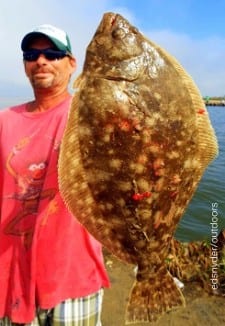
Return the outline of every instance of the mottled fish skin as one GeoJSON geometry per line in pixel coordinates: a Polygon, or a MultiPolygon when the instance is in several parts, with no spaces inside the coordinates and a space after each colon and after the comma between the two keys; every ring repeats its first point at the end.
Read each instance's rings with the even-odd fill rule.
{"type": "Polygon", "coordinates": [[[87,229],[96,238],[115,255],[124,261],[138,265],[137,279],[131,292],[126,314],[126,323],[147,322],[155,320],[169,309],[186,304],[184,298],[167,269],[166,260],[173,235],[180,220],[207,166],[217,154],[217,141],[201,96],[193,81],[176,60],[157,45],[146,38],[121,15],[106,12],[87,50],[82,74],[76,82],[77,91],[75,92],[61,148],[59,162],[59,183],[62,196],[71,211],[87,229]]]}

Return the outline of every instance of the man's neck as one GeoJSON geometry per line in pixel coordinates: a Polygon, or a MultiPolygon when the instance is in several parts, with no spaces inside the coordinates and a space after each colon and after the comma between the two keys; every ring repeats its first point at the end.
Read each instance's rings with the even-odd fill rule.
{"type": "Polygon", "coordinates": [[[67,90],[62,93],[57,94],[56,92],[55,94],[40,92],[35,92],[35,100],[31,102],[28,103],[27,107],[27,111],[32,112],[41,112],[46,111],[57,105],[70,96],[69,92],[67,90]]]}

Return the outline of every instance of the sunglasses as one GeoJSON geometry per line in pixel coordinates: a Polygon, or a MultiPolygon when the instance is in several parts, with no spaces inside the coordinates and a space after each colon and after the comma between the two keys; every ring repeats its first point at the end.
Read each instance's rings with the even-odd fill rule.
{"type": "Polygon", "coordinates": [[[46,49],[41,49],[43,50],[37,49],[31,49],[24,52],[23,53],[23,58],[24,60],[29,62],[36,61],[42,53],[44,55],[46,59],[52,61],[61,59],[67,56],[69,56],[69,53],[66,51],[58,50],[54,50],[50,48],[46,49]]]}

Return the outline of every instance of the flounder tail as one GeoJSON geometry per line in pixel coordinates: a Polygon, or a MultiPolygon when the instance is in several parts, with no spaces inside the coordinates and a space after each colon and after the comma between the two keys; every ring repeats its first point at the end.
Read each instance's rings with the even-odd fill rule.
{"type": "Polygon", "coordinates": [[[130,296],[126,311],[126,325],[140,322],[145,323],[155,322],[158,318],[166,312],[181,306],[185,306],[185,300],[182,293],[175,283],[170,273],[165,270],[165,274],[162,278],[162,273],[158,273],[158,275],[147,280],[137,280],[134,284],[130,296]]]}

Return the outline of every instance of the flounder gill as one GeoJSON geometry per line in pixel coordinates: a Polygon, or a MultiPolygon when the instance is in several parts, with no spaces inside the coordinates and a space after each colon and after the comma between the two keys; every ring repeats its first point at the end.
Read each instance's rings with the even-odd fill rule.
{"type": "Polygon", "coordinates": [[[174,232],[208,164],[217,155],[217,142],[205,107],[200,94],[192,80],[176,60],[160,47],[149,40],[119,14],[105,13],[96,32],[87,49],[83,72],[76,82],[77,91],[74,95],[59,157],[59,182],[62,195],[70,210],[89,232],[116,256],[124,261],[138,265],[136,281],[131,292],[126,313],[126,323],[145,322],[155,320],[165,312],[177,306],[186,304],[184,298],[167,269],[165,262],[174,232]]]}

